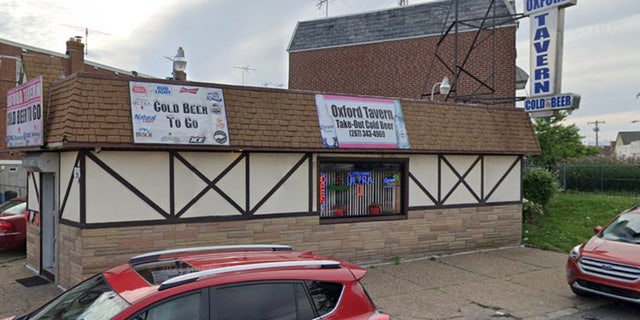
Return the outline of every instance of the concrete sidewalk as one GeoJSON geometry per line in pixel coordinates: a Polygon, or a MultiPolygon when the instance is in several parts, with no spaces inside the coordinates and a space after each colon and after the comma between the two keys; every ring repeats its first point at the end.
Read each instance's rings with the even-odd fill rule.
{"type": "MultiPolygon", "coordinates": [[[[373,266],[362,282],[378,307],[392,315],[394,320],[427,319],[493,319],[498,318],[533,319],[554,319],[611,304],[611,300],[579,298],[572,293],[566,284],[564,267],[567,255],[559,253],[528,248],[514,247],[413,261],[402,261],[397,264],[373,266]]],[[[0,251],[0,319],[32,310],[59,294],[60,290],[53,284],[25,287],[15,280],[35,275],[26,267],[23,255],[0,251]]]]}
{"type": "Polygon", "coordinates": [[[552,319],[593,309],[612,302],[606,299],[586,299],[575,296],[570,290],[565,279],[565,266],[567,254],[528,248],[516,247],[455,255],[431,259],[389,265],[375,266],[362,281],[379,308],[391,314],[393,319],[399,320],[420,319],[493,319],[497,317],[523,319],[552,319]]]}

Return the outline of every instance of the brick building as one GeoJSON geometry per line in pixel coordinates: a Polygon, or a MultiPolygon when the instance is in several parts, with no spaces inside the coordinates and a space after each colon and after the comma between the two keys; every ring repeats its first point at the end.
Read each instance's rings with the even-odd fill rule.
{"type": "Polygon", "coordinates": [[[289,88],[350,94],[418,99],[430,99],[432,87],[446,76],[452,82],[452,89],[446,97],[435,95],[436,100],[467,103],[515,106],[516,56],[515,37],[517,28],[513,1],[503,0],[458,0],[432,2],[346,16],[299,22],[289,44],[289,88]]]}

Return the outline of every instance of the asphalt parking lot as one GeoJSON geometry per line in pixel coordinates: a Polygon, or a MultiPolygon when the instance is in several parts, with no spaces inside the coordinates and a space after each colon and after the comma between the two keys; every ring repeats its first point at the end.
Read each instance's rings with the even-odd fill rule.
{"type": "MultiPolygon", "coordinates": [[[[565,254],[522,247],[513,247],[410,261],[401,261],[396,264],[371,266],[363,282],[378,307],[392,315],[392,319],[402,320],[419,319],[553,319],[569,320],[586,319],[594,320],[639,319],[640,307],[602,298],[583,298],[575,296],[567,286],[564,277],[565,254]]],[[[29,287],[20,284],[15,280],[35,276],[25,265],[24,253],[12,251],[0,251],[0,318],[23,313],[40,305],[61,292],[53,283],[29,287]]]]}

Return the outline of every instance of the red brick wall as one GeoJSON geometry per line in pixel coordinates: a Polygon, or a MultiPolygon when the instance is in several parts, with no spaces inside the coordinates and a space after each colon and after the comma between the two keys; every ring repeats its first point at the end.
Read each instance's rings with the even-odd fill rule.
{"type": "MultiPolygon", "coordinates": [[[[19,159],[18,155],[11,155],[7,153],[6,143],[4,138],[6,133],[6,107],[8,90],[15,87],[16,73],[16,62],[14,59],[0,58],[0,131],[2,139],[0,143],[0,159],[19,159]]],[[[20,57],[22,53],[20,48],[1,43],[0,44],[0,55],[16,57],[20,57]]]]}
{"type": "Polygon", "coordinates": [[[411,211],[407,220],[386,221],[320,225],[317,217],[298,217],[203,223],[195,223],[92,229],[81,230],[75,227],[60,224],[59,251],[59,261],[64,261],[59,272],[58,283],[64,287],[69,287],[85,278],[110,266],[128,261],[132,256],[149,251],[196,246],[262,243],[291,245],[296,250],[312,250],[318,254],[331,256],[362,264],[368,264],[394,261],[398,258],[405,259],[422,258],[440,254],[521,244],[521,205],[497,206],[475,207],[411,211]]]}
{"type": "MultiPolygon", "coordinates": [[[[297,89],[349,94],[422,99],[430,99],[431,88],[435,83],[440,82],[446,74],[452,82],[454,77],[434,56],[436,48],[440,57],[451,67],[455,64],[456,41],[458,48],[458,65],[463,65],[477,32],[458,33],[457,42],[455,35],[450,34],[438,48],[439,35],[428,37],[296,52],[289,53],[289,89],[297,89]]],[[[487,83],[495,92],[481,85],[470,76],[462,73],[459,79],[457,96],[484,94],[488,97],[515,97],[515,69],[516,51],[514,26],[494,30],[495,34],[487,31],[481,33],[464,67],[467,72],[487,83]]],[[[515,106],[515,101],[508,101],[502,105],[515,106]]]]}

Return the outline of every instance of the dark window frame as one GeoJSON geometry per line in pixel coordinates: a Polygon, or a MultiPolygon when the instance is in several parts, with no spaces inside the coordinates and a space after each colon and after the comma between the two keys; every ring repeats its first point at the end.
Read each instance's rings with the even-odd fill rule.
{"type": "Polygon", "coordinates": [[[219,318],[216,312],[216,304],[219,303],[218,299],[219,291],[229,288],[242,287],[261,285],[284,285],[282,284],[290,285],[292,290],[291,292],[295,298],[293,301],[297,315],[300,315],[300,305],[301,301],[298,300],[298,289],[300,285],[304,291],[305,297],[308,300],[304,301],[309,304],[311,310],[314,314],[314,319],[318,318],[318,314],[307,287],[304,280],[256,280],[258,281],[240,282],[214,286],[209,287],[209,294],[210,298],[209,302],[210,310],[210,319],[215,320],[224,320],[219,318]]]}
{"type": "Polygon", "coordinates": [[[318,157],[316,160],[316,172],[315,177],[316,201],[317,211],[321,224],[349,223],[356,222],[378,221],[397,220],[403,220],[407,219],[409,205],[408,201],[409,175],[409,158],[383,158],[361,157],[318,157]],[[378,214],[380,215],[365,214],[350,216],[333,217],[322,216],[321,201],[321,194],[320,181],[322,172],[321,165],[328,163],[379,164],[388,164],[399,165],[401,178],[400,185],[401,190],[400,201],[400,210],[392,214],[378,214]]]}
{"type": "Polygon", "coordinates": [[[153,309],[164,305],[167,303],[195,294],[199,295],[200,305],[200,319],[210,319],[210,305],[209,292],[205,287],[200,289],[192,290],[167,297],[143,308],[137,311],[132,315],[126,318],[129,320],[136,320],[136,317],[153,309]]]}

